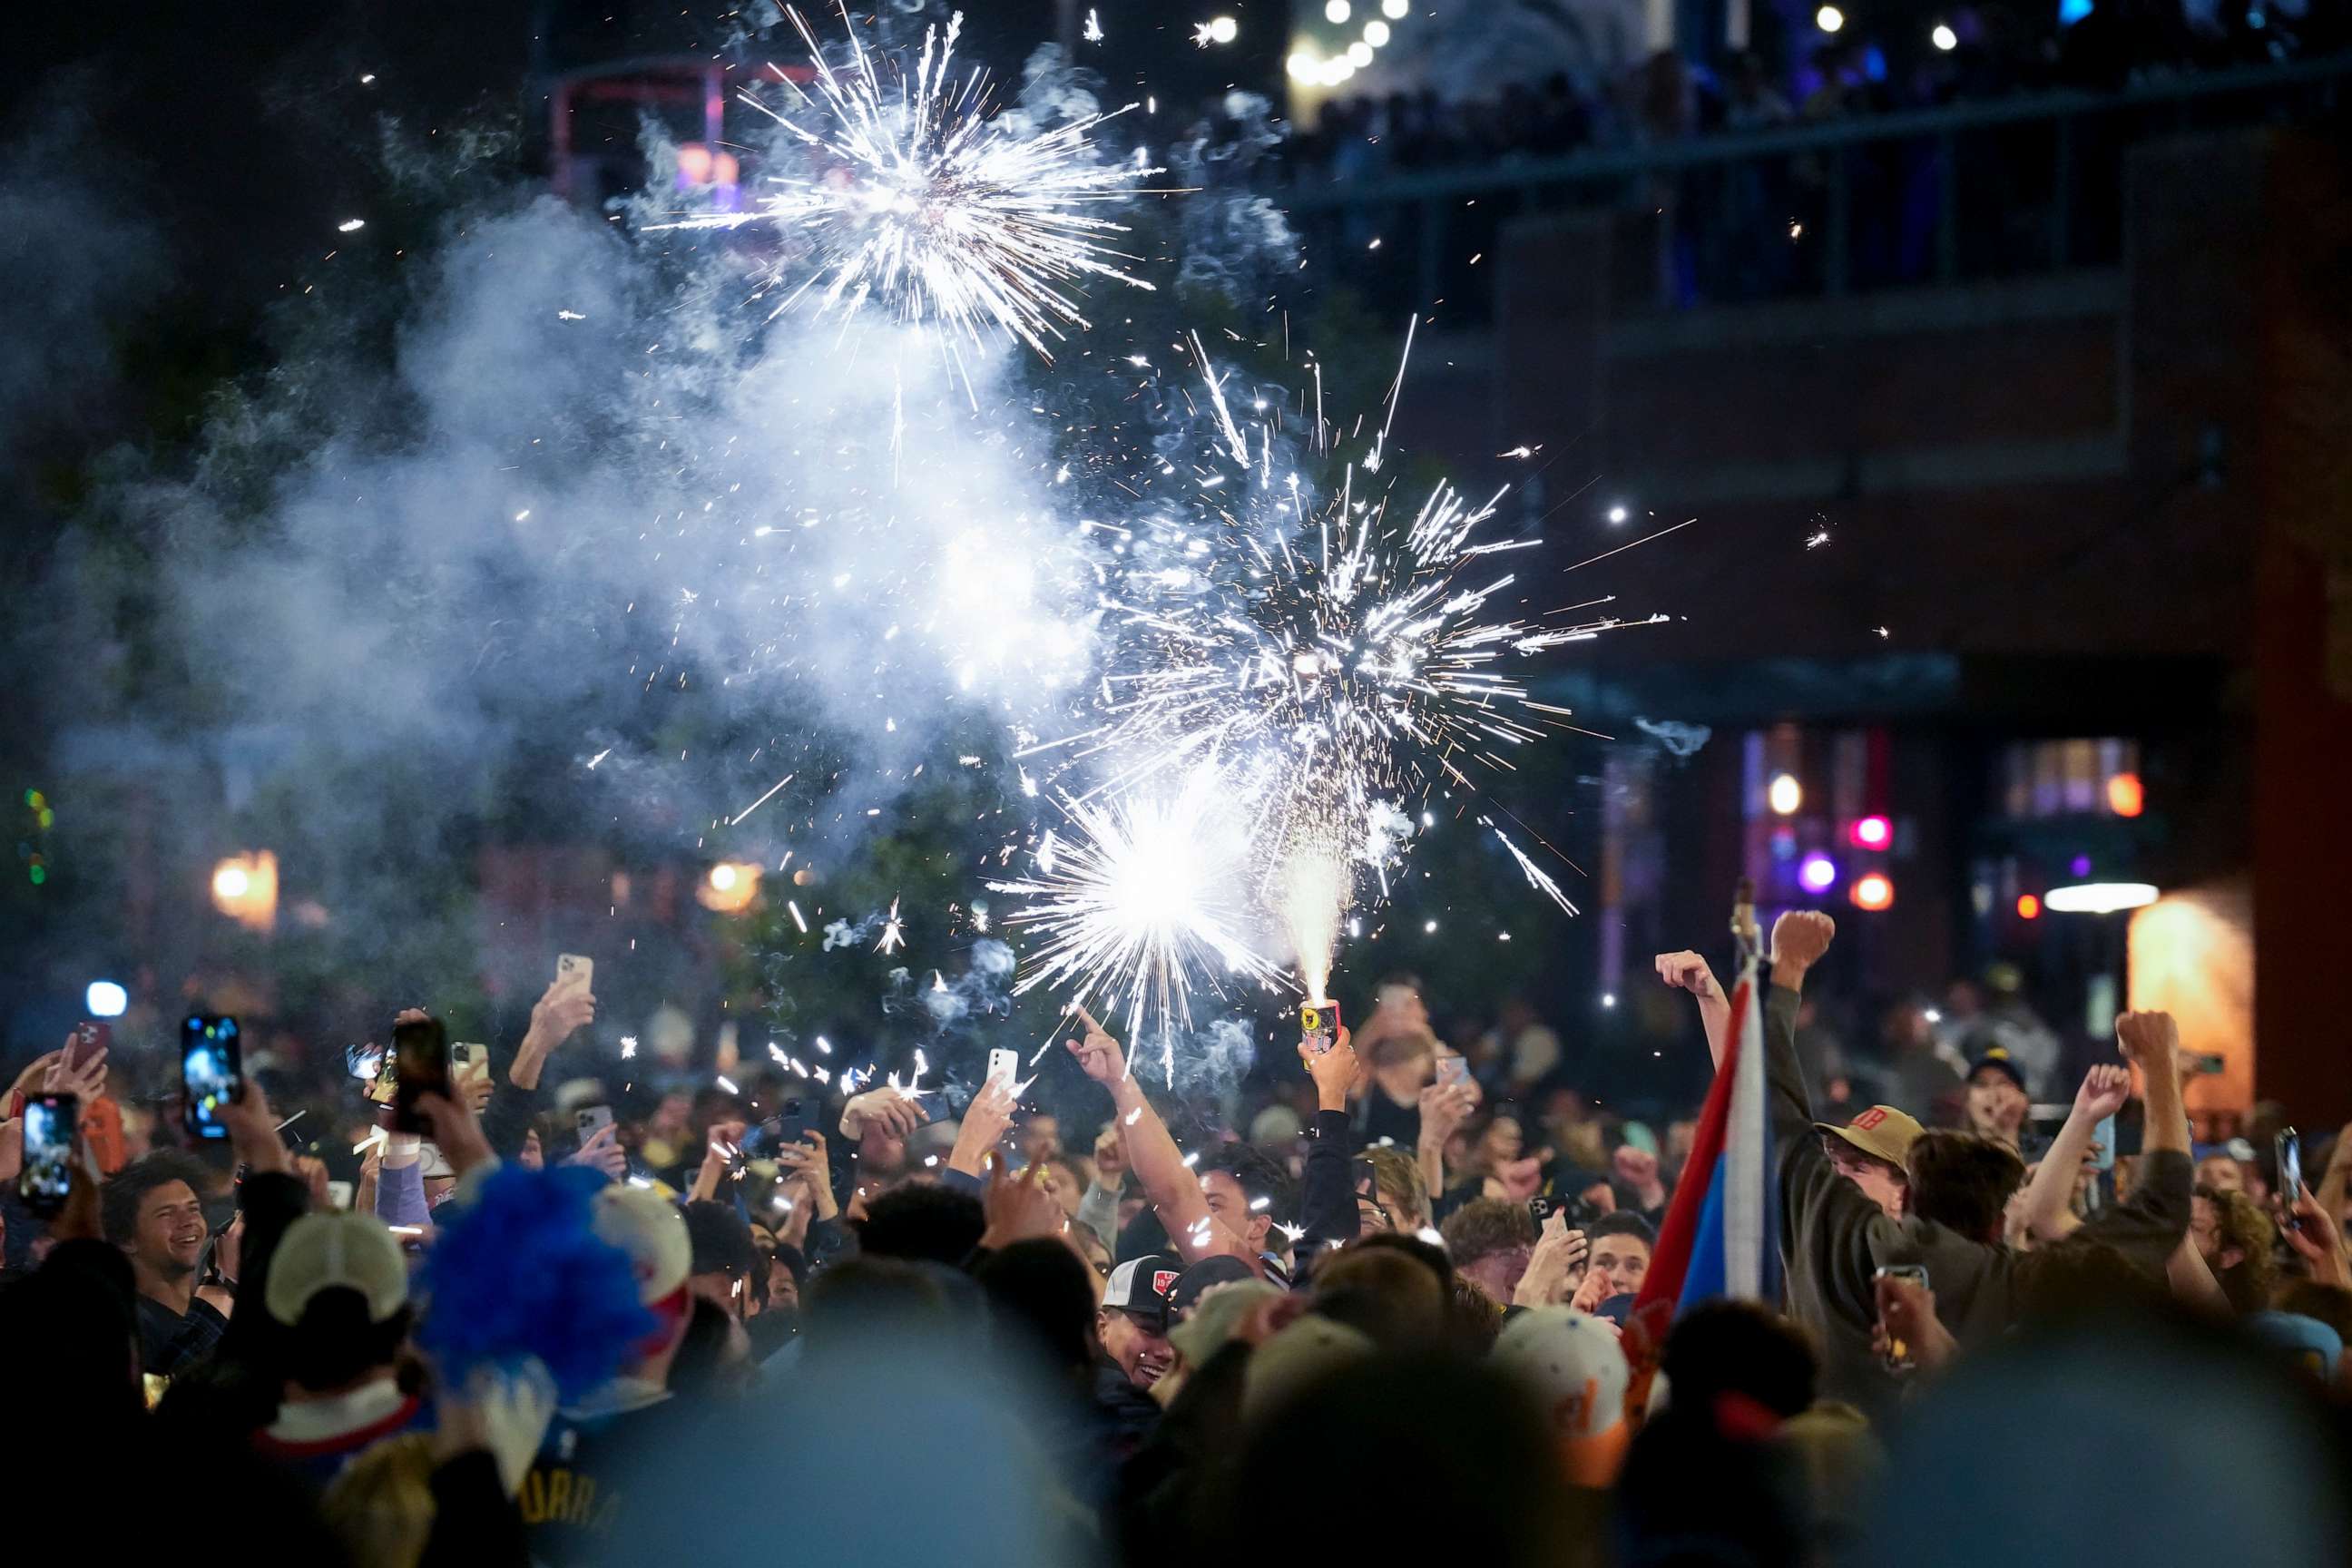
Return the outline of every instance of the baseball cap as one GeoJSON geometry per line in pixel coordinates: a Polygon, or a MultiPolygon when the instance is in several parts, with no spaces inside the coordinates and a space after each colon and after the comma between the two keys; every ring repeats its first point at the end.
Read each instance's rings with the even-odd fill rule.
{"type": "Polygon", "coordinates": [[[2024,1072],[2005,1047],[1995,1046],[1987,1049],[1969,1065],[1969,1080],[1974,1082],[1981,1073],[1990,1069],[2006,1075],[2022,1093],[2027,1088],[2024,1072]]]}
{"type": "Polygon", "coordinates": [[[748,1222],[734,1205],[703,1199],[688,1205],[683,1215],[688,1237],[692,1273],[722,1273],[730,1278],[749,1277],[758,1260],[748,1222]]]}
{"type": "Polygon", "coordinates": [[[289,1327],[298,1323],[310,1302],[319,1293],[337,1288],[354,1290],[365,1300],[371,1322],[385,1322],[407,1302],[408,1271],[399,1243],[383,1221],[371,1215],[319,1212],[301,1215],[288,1227],[272,1254],[264,1302],[271,1318],[289,1327]]]}
{"type": "Polygon", "coordinates": [[[2256,1342],[2285,1354],[2291,1362],[2326,1384],[2334,1383],[2344,1350],[2343,1340],[2336,1329],[2312,1317],[2276,1310],[2264,1310],[2246,1315],[2242,1323],[2256,1342]]]}
{"type": "Polygon", "coordinates": [[[1182,1272],[1180,1260],[1162,1254],[1149,1254],[1120,1264],[1110,1272],[1101,1304],[1103,1308],[1126,1311],[1164,1326],[1169,1313],[1169,1299],[1182,1272]]]}
{"type": "Polygon", "coordinates": [[[597,1237],[628,1255],[635,1270],[641,1303],[651,1307],[681,1290],[691,1270],[693,1250],[687,1222],[676,1205],[651,1190],[620,1184],[604,1187],[597,1193],[593,1225],[597,1237]]]}
{"type": "Polygon", "coordinates": [[[1616,1331],[1598,1318],[1561,1306],[1544,1306],[1516,1314],[1504,1327],[1492,1352],[1496,1366],[1534,1395],[1555,1436],[1572,1484],[1598,1489],[1612,1485],[1632,1436],[1623,1415],[1632,1371],[1616,1331]]]}
{"type": "Polygon", "coordinates": [[[1248,1263],[1234,1256],[1221,1254],[1206,1258],[1184,1268],[1168,1293],[1168,1310],[1172,1321],[1189,1314],[1207,1291],[1218,1286],[1258,1278],[1248,1263]]]}
{"type": "Polygon", "coordinates": [[[1916,1120],[1896,1108],[1874,1104],[1857,1114],[1845,1127],[1818,1121],[1814,1125],[1818,1131],[1838,1137],[1862,1153],[1901,1169],[1906,1166],[1910,1147],[1924,1131],[1916,1120]]]}
{"type": "Polygon", "coordinates": [[[1274,1334],[1250,1352],[1243,1375],[1242,1413],[1246,1420],[1278,1404],[1330,1370],[1371,1357],[1377,1346],[1362,1331],[1308,1313],[1274,1334]]]}

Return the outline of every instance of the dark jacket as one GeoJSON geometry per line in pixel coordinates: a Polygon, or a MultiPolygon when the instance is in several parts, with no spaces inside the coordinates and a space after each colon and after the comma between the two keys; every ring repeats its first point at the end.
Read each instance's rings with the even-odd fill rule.
{"type": "MultiPolygon", "coordinates": [[[[1901,1381],[1884,1368],[1871,1345],[1876,1315],[1874,1276],[1879,1266],[1924,1265],[1941,1320],[1963,1346],[1982,1344],[2006,1331],[2018,1317],[2020,1253],[2005,1246],[1982,1243],[1916,1215],[1894,1220],[1834,1168],[1822,1149],[1793,1042],[1798,994],[1777,984],[1768,990],[1764,1014],[1769,1110],[1780,1183],[1783,1257],[1790,1315],[1812,1331],[1822,1349],[1821,1396],[1849,1401],[1883,1423],[1900,1403],[1901,1381]]],[[[2144,1158],[2137,1187],[2128,1201],[2102,1212],[2077,1234],[2115,1246],[2137,1266],[2158,1274],[2187,1230],[2190,1210],[2191,1163],[2184,1153],[2165,1151],[2144,1158]]]]}
{"type": "Polygon", "coordinates": [[[1354,1151],[1353,1129],[1345,1110],[1317,1110],[1301,1184],[1301,1223],[1305,1235],[1297,1247],[1300,1273],[1307,1271],[1311,1254],[1354,1239],[1360,1232],[1360,1221],[1350,1160],[1354,1151]]]}

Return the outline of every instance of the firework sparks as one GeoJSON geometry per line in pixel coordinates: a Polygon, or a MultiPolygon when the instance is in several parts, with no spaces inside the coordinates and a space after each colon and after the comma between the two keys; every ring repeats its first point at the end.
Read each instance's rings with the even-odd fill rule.
{"type": "Polygon", "coordinates": [[[876,951],[885,953],[895,952],[904,946],[903,924],[899,911],[899,900],[894,897],[876,951]]]}
{"type": "Polygon", "coordinates": [[[814,173],[774,177],[775,189],[748,213],[702,215],[657,228],[713,228],[766,222],[796,228],[817,243],[818,265],[806,279],[785,289],[777,313],[813,297],[823,313],[853,314],[872,302],[910,323],[940,322],[977,344],[991,324],[1050,361],[1048,340],[1088,325],[1069,289],[1082,278],[1104,279],[1149,291],[1155,286],[1128,269],[1138,258],[1112,247],[1126,227],[1087,209],[1139,194],[1140,182],[1165,171],[1136,161],[1104,161],[1097,155],[1092,132],[1125,110],[1084,118],[1037,134],[1022,134],[992,115],[985,73],[950,74],[962,19],[957,13],[944,33],[929,28],[912,73],[887,84],[875,57],[851,29],[847,61],[836,69],[797,10],[791,13],[816,71],[815,96],[784,112],[747,93],[743,100],[771,116],[809,151],[814,173]]]}
{"type": "Polygon", "coordinates": [[[1249,885],[1244,858],[1245,844],[1216,771],[1203,768],[1165,800],[1141,792],[1095,803],[1064,799],[1074,833],[1057,840],[1050,863],[1040,852],[1034,878],[991,884],[992,889],[1031,900],[1008,920],[1035,929],[1043,939],[1015,992],[1067,983],[1078,1005],[1101,995],[1124,1012],[1130,1044],[1156,1032],[1161,1043],[1163,1067],[1172,1078],[1174,1035],[1191,1025],[1191,998],[1196,980],[1221,995],[1228,981],[1275,981],[1277,971],[1247,942],[1240,892],[1249,885]]]}

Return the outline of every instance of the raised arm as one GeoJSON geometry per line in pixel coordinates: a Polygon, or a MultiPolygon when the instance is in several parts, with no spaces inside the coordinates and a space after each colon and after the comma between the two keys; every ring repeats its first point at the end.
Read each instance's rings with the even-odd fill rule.
{"type": "Polygon", "coordinates": [[[2118,1041],[2126,1056],[2138,1068],[2144,1089],[2145,1126],[2137,1178],[2130,1196],[2084,1222],[2084,1233],[2116,1246],[2136,1263],[2152,1272],[2164,1272],[2189,1224],[2193,1173],[2189,1152],[2189,1131],[2179,1080],[2178,1028],[2169,1014],[2126,1013],[2116,1020],[2118,1041]]]}
{"type": "Polygon", "coordinates": [[[1419,1132],[1416,1151],[1433,1216],[1446,1190],[1444,1151],[1451,1139],[1478,1103],[1478,1090],[1475,1081],[1466,1079],[1456,1084],[1429,1084],[1419,1096],[1419,1132]]]}
{"type": "Polygon", "coordinates": [[[1066,1044],[1087,1075],[1110,1091],[1129,1163],[1174,1246],[1188,1263],[1214,1255],[1251,1256],[1244,1241],[1214,1220],[1200,1184],[1159,1114],[1150,1106],[1138,1081],[1129,1073],[1121,1045],[1082,1008],[1076,1015],[1086,1026],[1085,1037],[1066,1044]]]}
{"type": "Polygon", "coordinates": [[[593,994],[578,986],[560,981],[551,984],[533,1006],[530,1026],[508,1069],[508,1081],[513,1088],[527,1091],[537,1089],[542,1067],[549,1055],[578,1029],[594,1019],[595,1003],[593,994]]]}
{"type": "Polygon", "coordinates": [[[1318,1056],[1311,1052],[1302,1039],[1297,1050],[1318,1093],[1318,1106],[1302,1182],[1300,1218],[1309,1241],[1337,1245],[1353,1239],[1360,1229],[1349,1164],[1355,1145],[1347,1109],[1350,1089],[1363,1078],[1349,1032],[1342,1026],[1331,1049],[1318,1056]]]}
{"type": "Polygon", "coordinates": [[[1696,1001],[1713,1063],[1719,1068],[1723,1060],[1730,1019],[1730,1005],[1705,958],[1694,951],[1685,950],[1656,956],[1654,962],[1658,974],[1670,986],[1689,991],[1696,1001]]]}
{"type": "Polygon", "coordinates": [[[2081,1223],[2069,1207],[2076,1175],[2090,1149],[2097,1124],[2121,1109],[2130,1095],[2130,1071],[2120,1065],[2105,1064],[2092,1068],[2080,1086],[2069,1116],[2040,1163],[2027,1189],[2022,1218],[2029,1231],[2037,1241],[2055,1241],[2074,1231],[2081,1223]]]}

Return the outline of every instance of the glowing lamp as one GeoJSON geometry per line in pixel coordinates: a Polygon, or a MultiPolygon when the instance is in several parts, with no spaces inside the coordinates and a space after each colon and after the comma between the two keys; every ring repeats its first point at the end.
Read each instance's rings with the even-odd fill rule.
{"type": "Polygon", "coordinates": [[[2051,889],[2044,898],[2044,906],[2053,912],[2105,914],[2140,908],[2156,902],[2160,893],[2155,886],[2144,883],[2087,883],[2051,889]]]}
{"type": "Polygon", "coordinates": [[[1798,879],[1801,885],[1809,891],[1818,894],[1830,889],[1837,881],[1838,870],[1833,860],[1826,854],[1815,853],[1806,857],[1800,866],[1798,879]]]}
{"type": "Polygon", "coordinates": [[[2107,780],[2106,793],[2109,808],[2114,815],[2127,818],[2141,816],[2145,807],[2145,791],[2143,782],[2136,773],[2123,772],[2113,775],[2107,780]]]}
{"type": "Polygon", "coordinates": [[[1891,845],[1893,835],[1891,820],[1883,816],[1874,815],[1857,819],[1851,827],[1850,839],[1855,847],[1874,851],[1883,850],[1891,845]]]}
{"type": "Polygon", "coordinates": [[[2033,894],[2027,893],[2020,895],[2016,903],[2016,910],[2019,917],[2026,921],[2037,920],[2042,912],[2042,900],[2033,894]]]}
{"type": "Polygon", "coordinates": [[[1931,30],[1931,43],[1938,51],[1948,52],[1956,48],[1958,40],[1956,32],[1947,24],[1939,23],[1931,30]]]}
{"type": "Polygon", "coordinates": [[[1859,879],[1853,884],[1849,897],[1854,906],[1867,912],[1878,912],[1890,909],[1895,900],[1895,887],[1890,878],[1880,872],[1871,872],[1859,879]]]}
{"type": "Polygon", "coordinates": [[[1324,12],[1328,21],[1336,26],[1344,24],[1349,20],[1352,15],[1351,0],[1327,0],[1324,12]]]}
{"type": "Polygon", "coordinates": [[[1840,8],[1832,5],[1823,5],[1818,8],[1815,16],[1816,26],[1824,33],[1834,34],[1842,30],[1845,23],[1845,16],[1840,8]]]}
{"type": "Polygon", "coordinates": [[[1312,83],[1319,79],[1321,62],[1309,53],[1299,51],[1290,55],[1286,64],[1291,79],[1304,83],[1312,83]]]}
{"type": "Polygon", "coordinates": [[[92,1018],[110,1018],[121,1016],[127,1008],[127,993],[124,987],[115,982],[102,980],[90,983],[86,991],[86,1009],[92,1018]]]}
{"type": "Polygon", "coordinates": [[[1767,796],[1768,805],[1774,814],[1785,816],[1795,815],[1801,806],[1803,795],[1801,784],[1793,775],[1783,773],[1774,776],[1768,786],[1767,796]]]}

